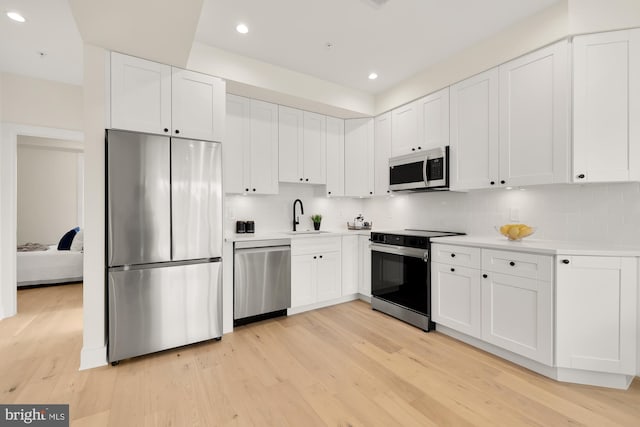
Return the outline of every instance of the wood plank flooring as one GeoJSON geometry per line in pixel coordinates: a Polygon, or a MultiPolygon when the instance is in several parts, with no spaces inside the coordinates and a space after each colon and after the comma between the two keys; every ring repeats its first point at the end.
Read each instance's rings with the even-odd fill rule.
{"type": "Polygon", "coordinates": [[[70,403],[72,425],[77,426],[504,426],[640,426],[640,380],[636,379],[628,391],[558,383],[437,333],[426,333],[372,310],[364,302],[353,302],[293,316],[241,327],[218,342],[208,342],[122,362],[119,366],[78,372],[82,335],[82,284],[23,290],[18,291],[19,316],[0,321],[0,403],[70,403]]]}

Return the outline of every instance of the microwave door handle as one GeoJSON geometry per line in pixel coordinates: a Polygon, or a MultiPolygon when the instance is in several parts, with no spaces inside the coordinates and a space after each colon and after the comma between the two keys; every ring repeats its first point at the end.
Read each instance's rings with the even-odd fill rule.
{"type": "Polygon", "coordinates": [[[423,179],[426,187],[427,186],[429,185],[428,168],[427,169],[428,163],[428,158],[425,158],[423,162],[423,179]]]}

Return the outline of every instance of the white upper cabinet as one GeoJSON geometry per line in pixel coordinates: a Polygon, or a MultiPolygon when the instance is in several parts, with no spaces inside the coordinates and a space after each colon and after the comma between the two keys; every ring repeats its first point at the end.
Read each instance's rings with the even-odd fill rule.
{"type": "Polygon", "coordinates": [[[573,41],[573,115],[574,123],[573,146],[573,182],[606,182],[640,180],[640,29],[594,34],[575,37],[573,41]]]}
{"type": "Polygon", "coordinates": [[[291,182],[319,184],[326,184],[326,116],[279,105],[279,174],[281,182],[291,182]]]}
{"type": "Polygon", "coordinates": [[[392,156],[397,156],[409,153],[416,150],[418,143],[418,101],[413,102],[402,106],[392,110],[392,156]]]}
{"type": "Polygon", "coordinates": [[[428,149],[449,145],[449,87],[446,88],[417,100],[418,110],[418,143],[417,150],[428,149]]]}
{"type": "Polygon", "coordinates": [[[111,56],[111,128],[158,134],[163,134],[201,140],[223,141],[225,114],[225,82],[215,77],[113,52],[111,56]]]}
{"type": "Polygon", "coordinates": [[[111,57],[111,128],[170,135],[171,129],[171,83],[172,77],[171,66],[112,52],[111,57]]]}
{"type": "Polygon", "coordinates": [[[344,196],[344,120],[331,117],[326,117],[326,194],[329,196],[344,196]]]}
{"type": "Polygon", "coordinates": [[[345,120],[345,196],[359,197],[373,195],[374,189],[374,120],[370,118],[364,119],[353,119],[345,120]]]}
{"type": "Polygon", "coordinates": [[[392,120],[392,112],[387,112],[375,118],[374,135],[374,195],[386,195],[390,193],[389,186],[389,165],[388,160],[391,156],[392,120]]]}
{"type": "Polygon", "coordinates": [[[278,105],[228,94],[226,104],[226,133],[223,152],[224,159],[225,193],[278,194],[278,105]]]}
{"type": "Polygon", "coordinates": [[[511,186],[568,182],[569,124],[569,59],[568,42],[562,41],[521,57],[500,66],[500,183],[511,186]]]}
{"type": "Polygon", "coordinates": [[[498,68],[494,68],[456,84],[450,87],[450,187],[455,190],[465,190],[491,187],[499,182],[499,75],[498,68]]]}
{"type": "Polygon", "coordinates": [[[589,371],[636,375],[637,303],[637,258],[580,256],[558,256],[556,267],[557,318],[556,322],[557,334],[556,362],[558,367],[578,369],[589,371]]]}
{"type": "Polygon", "coordinates": [[[449,88],[445,88],[411,103],[392,110],[392,157],[449,144],[449,88]]]}
{"type": "Polygon", "coordinates": [[[171,111],[173,135],[191,139],[217,141],[222,141],[224,132],[225,104],[225,82],[218,78],[204,74],[177,68],[172,68],[172,107],[171,111]]]}

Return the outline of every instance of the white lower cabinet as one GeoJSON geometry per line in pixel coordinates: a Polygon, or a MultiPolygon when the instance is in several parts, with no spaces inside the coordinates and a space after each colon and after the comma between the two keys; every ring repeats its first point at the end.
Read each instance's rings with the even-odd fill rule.
{"type": "Polygon", "coordinates": [[[293,308],[319,303],[338,298],[342,295],[341,242],[340,237],[330,237],[326,238],[307,238],[302,242],[292,241],[291,274],[291,304],[293,308]]]}
{"type": "Polygon", "coordinates": [[[483,274],[482,285],[482,301],[481,305],[482,319],[482,339],[485,341],[549,366],[553,365],[553,305],[552,282],[544,281],[492,272],[487,272],[483,274]]]}
{"type": "Polygon", "coordinates": [[[477,338],[481,337],[481,317],[480,313],[481,303],[481,289],[480,270],[441,263],[432,263],[432,320],[440,324],[477,338]]]}
{"type": "Polygon", "coordinates": [[[636,331],[637,277],[638,267],[636,258],[625,257],[559,256],[556,263],[557,309],[556,319],[557,337],[556,360],[559,367],[601,372],[633,375],[637,373],[636,361],[637,335],[636,331]]]}
{"type": "Polygon", "coordinates": [[[359,283],[359,235],[346,235],[342,237],[342,295],[350,295],[358,293],[359,283]]]}

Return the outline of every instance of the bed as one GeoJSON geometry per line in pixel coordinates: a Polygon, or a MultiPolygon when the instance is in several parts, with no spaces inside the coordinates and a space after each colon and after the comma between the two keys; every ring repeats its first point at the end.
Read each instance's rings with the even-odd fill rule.
{"type": "Polygon", "coordinates": [[[74,282],[82,281],[83,277],[83,251],[58,250],[56,245],[50,245],[47,250],[41,251],[17,252],[17,287],[74,282]]]}

